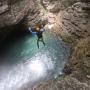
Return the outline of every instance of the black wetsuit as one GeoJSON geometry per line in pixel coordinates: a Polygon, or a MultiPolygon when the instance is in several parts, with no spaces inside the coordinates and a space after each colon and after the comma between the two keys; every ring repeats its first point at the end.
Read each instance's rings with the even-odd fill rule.
{"type": "Polygon", "coordinates": [[[36,34],[38,38],[37,43],[38,49],[39,47],[39,41],[41,41],[44,45],[45,47],[45,43],[43,39],[43,32],[46,30],[43,28],[41,28],[40,31],[33,31],[32,28],[29,28],[29,30],[32,34],[36,34]]]}
{"type": "Polygon", "coordinates": [[[44,45],[45,47],[45,43],[43,39],[43,34],[42,36],[43,32],[39,31],[37,32],[36,33],[38,38],[37,43],[38,49],[39,47],[39,41],[41,41],[44,45]]]}

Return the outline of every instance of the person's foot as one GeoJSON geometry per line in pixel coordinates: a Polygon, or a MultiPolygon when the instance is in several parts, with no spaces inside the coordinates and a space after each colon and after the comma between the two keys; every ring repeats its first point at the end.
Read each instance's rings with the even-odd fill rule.
{"type": "Polygon", "coordinates": [[[37,46],[39,50],[39,42],[37,40],[37,46]]]}
{"type": "Polygon", "coordinates": [[[37,44],[37,46],[39,50],[39,46],[37,44]]]}
{"type": "Polygon", "coordinates": [[[45,42],[43,42],[43,43],[45,47],[45,42]]]}

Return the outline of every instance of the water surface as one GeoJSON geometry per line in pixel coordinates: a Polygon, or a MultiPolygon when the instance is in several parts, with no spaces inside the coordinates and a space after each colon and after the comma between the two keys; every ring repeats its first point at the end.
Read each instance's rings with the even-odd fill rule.
{"type": "Polygon", "coordinates": [[[44,34],[44,39],[46,44],[45,48],[44,46],[41,42],[40,45],[40,49],[37,48],[37,37],[33,37],[29,34],[21,35],[19,38],[16,34],[15,38],[14,35],[12,38],[10,37],[3,46],[0,52],[0,62],[1,60],[0,69],[0,90],[25,90],[31,86],[35,84],[36,84],[41,81],[50,79],[57,76],[62,73],[62,70],[64,66],[64,64],[67,60],[69,56],[70,52],[70,46],[62,41],[61,39],[55,36],[50,32],[52,31],[46,31],[44,34]]]}

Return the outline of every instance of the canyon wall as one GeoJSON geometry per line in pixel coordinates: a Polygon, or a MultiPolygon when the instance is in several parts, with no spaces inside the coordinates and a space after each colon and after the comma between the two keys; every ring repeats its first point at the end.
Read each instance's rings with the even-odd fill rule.
{"type": "Polygon", "coordinates": [[[34,8],[34,4],[36,3],[32,0],[5,0],[3,1],[4,0],[0,1],[0,28],[3,27],[16,24],[18,23],[28,14],[29,10],[34,8]]]}
{"type": "MultiPolygon", "coordinates": [[[[53,13],[51,14],[55,15],[58,20],[58,21],[54,27],[55,31],[57,28],[60,34],[61,34],[62,38],[64,37],[68,38],[68,36],[72,38],[69,38],[69,40],[73,38],[75,43],[77,41],[74,46],[73,51],[68,61],[65,66],[64,71],[67,74],[71,74],[67,76],[65,76],[61,81],[61,78],[57,79],[56,81],[52,81],[41,84],[37,87],[36,86],[35,90],[59,90],[59,88],[61,88],[60,90],[90,90],[90,0],[36,0],[0,0],[0,40],[5,38],[9,32],[10,31],[13,29],[13,25],[17,25],[19,23],[23,20],[25,20],[21,23],[24,23],[27,27],[29,26],[33,26],[34,24],[39,22],[41,18],[41,16],[43,16],[48,13],[53,13]],[[8,28],[12,26],[12,29],[8,28]],[[40,12],[43,11],[44,13],[44,14],[40,12]],[[39,6],[40,5],[42,6],[39,6]]],[[[46,18],[47,20],[47,17],[46,18]]]]}
{"type": "MultiPolygon", "coordinates": [[[[68,61],[67,61],[63,71],[64,71],[65,75],[63,75],[53,80],[52,80],[42,83],[36,87],[34,87],[34,90],[90,90],[90,0],[71,0],[73,1],[67,0],[55,0],[57,1],[52,0],[46,1],[48,0],[43,0],[43,5],[45,9],[54,14],[58,16],[59,21],[60,22],[56,23],[56,27],[57,25],[62,38],[66,41],[70,43],[75,43],[71,45],[73,45],[73,49],[70,56],[68,61]],[[67,2],[68,1],[70,2],[67,2]]],[[[56,29],[57,29],[57,27],[53,28],[56,29]]]]}
{"type": "Polygon", "coordinates": [[[28,13],[34,10],[37,10],[35,9],[36,7],[35,8],[36,3],[35,5],[36,1],[34,0],[0,0],[0,41],[4,40],[7,36],[8,34],[19,26],[18,24],[22,23],[25,18],[27,17],[28,13]]]}

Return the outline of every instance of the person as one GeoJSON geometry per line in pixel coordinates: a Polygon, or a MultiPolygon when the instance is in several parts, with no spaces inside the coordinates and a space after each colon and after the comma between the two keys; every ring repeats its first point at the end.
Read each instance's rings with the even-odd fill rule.
{"type": "Polygon", "coordinates": [[[37,40],[37,45],[39,49],[39,42],[41,41],[44,45],[45,47],[45,43],[43,39],[43,33],[45,30],[43,26],[37,25],[36,24],[35,29],[30,27],[29,26],[29,30],[32,34],[33,35],[37,35],[38,39],[37,40]]]}

